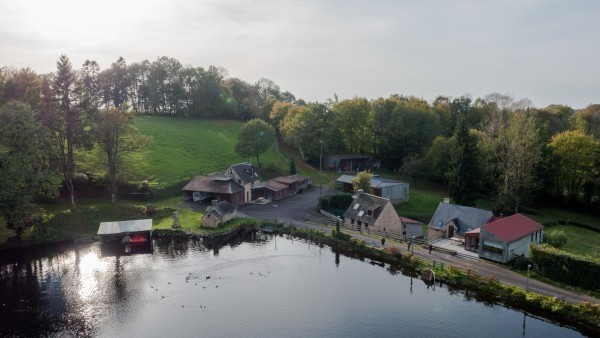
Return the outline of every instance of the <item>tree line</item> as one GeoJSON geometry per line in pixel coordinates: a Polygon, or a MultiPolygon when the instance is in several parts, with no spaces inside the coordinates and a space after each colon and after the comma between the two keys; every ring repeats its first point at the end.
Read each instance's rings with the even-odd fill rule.
{"type": "Polygon", "coordinates": [[[325,154],[340,153],[365,153],[381,160],[385,167],[396,170],[413,180],[426,179],[444,184],[455,202],[464,205],[474,205],[476,199],[483,195],[495,199],[497,210],[507,212],[519,212],[535,203],[571,205],[599,211],[600,200],[600,104],[591,104],[584,109],[576,110],[564,105],[551,105],[545,108],[534,108],[528,99],[517,100],[508,95],[494,93],[474,100],[468,96],[454,98],[439,96],[431,103],[416,97],[395,95],[371,100],[359,97],[322,103],[299,104],[279,101],[274,104],[269,118],[285,142],[296,147],[306,160],[318,159],[322,140],[325,154]]]}
{"type": "MultiPolygon", "coordinates": [[[[598,210],[600,195],[600,105],[594,104],[579,110],[563,105],[534,108],[530,101],[496,93],[480,98],[439,96],[431,102],[412,96],[393,95],[370,100],[362,97],[340,100],[336,97],[324,102],[307,102],[280,88],[274,81],[262,78],[254,83],[228,77],[225,69],[212,66],[207,68],[182,65],[177,59],[166,57],[127,64],[122,57],[103,70],[96,61],[87,60],[76,70],[67,56],[61,55],[52,74],[38,74],[30,68],[18,69],[0,68],[0,169],[4,184],[0,186],[0,212],[12,226],[29,223],[41,214],[34,212],[34,202],[56,197],[60,188],[66,191],[75,209],[75,184],[81,173],[77,166],[78,150],[96,147],[103,155],[113,203],[116,201],[122,153],[139,149],[141,143],[132,122],[133,115],[163,115],[181,117],[232,119],[241,121],[260,120],[270,125],[281,140],[297,149],[305,161],[318,163],[320,154],[363,153],[382,160],[384,167],[396,170],[414,180],[427,179],[446,185],[454,202],[470,205],[482,194],[493,197],[499,210],[515,212],[536,202],[570,204],[598,210]]],[[[236,149],[239,153],[258,157],[259,153],[243,144],[236,149]]]]}

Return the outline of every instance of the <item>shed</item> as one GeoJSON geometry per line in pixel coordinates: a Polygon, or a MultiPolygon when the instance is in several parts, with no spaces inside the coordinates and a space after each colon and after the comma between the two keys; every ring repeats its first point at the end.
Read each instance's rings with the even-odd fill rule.
{"type": "Polygon", "coordinates": [[[380,165],[380,161],[371,158],[370,156],[362,154],[343,154],[341,155],[331,155],[326,158],[325,165],[327,169],[341,172],[344,171],[360,171],[374,168],[379,169],[380,165]]]}
{"type": "MultiPolygon", "coordinates": [[[[407,182],[382,178],[375,176],[371,178],[371,187],[373,195],[389,199],[393,203],[409,202],[409,183],[407,182]]],[[[341,175],[336,181],[337,184],[341,185],[341,190],[345,192],[352,192],[352,180],[357,176],[347,175],[341,175]]]]}
{"type": "Polygon", "coordinates": [[[110,222],[101,222],[97,233],[102,241],[121,240],[126,236],[128,236],[130,241],[134,238],[138,238],[140,242],[145,242],[150,240],[152,233],[152,219],[141,219],[139,220],[116,221],[110,222]],[[145,241],[141,240],[145,238],[145,241]]]}

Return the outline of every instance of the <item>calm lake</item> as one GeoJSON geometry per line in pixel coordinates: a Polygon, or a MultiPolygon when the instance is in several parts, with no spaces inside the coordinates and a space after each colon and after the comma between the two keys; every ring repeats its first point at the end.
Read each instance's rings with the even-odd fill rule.
{"type": "Polygon", "coordinates": [[[421,337],[581,337],[581,333],[520,311],[475,301],[465,292],[450,291],[444,286],[429,287],[420,280],[397,273],[385,266],[337,254],[327,247],[320,247],[307,241],[259,233],[250,233],[218,249],[198,241],[178,239],[154,240],[153,253],[122,255],[119,251],[94,243],[38,249],[17,255],[2,253],[0,257],[0,336],[4,336],[201,337],[280,337],[287,336],[320,337],[357,337],[374,336],[421,337]]]}

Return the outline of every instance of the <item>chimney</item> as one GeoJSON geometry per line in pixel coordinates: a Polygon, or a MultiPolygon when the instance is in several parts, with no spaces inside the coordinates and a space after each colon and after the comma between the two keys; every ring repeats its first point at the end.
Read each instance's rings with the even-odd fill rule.
{"type": "Polygon", "coordinates": [[[215,208],[217,207],[218,201],[219,200],[212,200],[212,207],[215,208]]]}
{"type": "Polygon", "coordinates": [[[353,199],[357,199],[364,191],[363,189],[358,189],[352,197],[353,199]]]}
{"type": "Polygon", "coordinates": [[[446,197],[443,199],[443,203],[449,204],[450,200],[448,197],[446,197]]]}

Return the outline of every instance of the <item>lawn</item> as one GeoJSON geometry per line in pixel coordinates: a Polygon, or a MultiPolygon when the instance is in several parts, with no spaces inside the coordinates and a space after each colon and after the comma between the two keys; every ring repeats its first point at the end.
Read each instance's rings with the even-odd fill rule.
{"type": "MultiPolygon", "coordinates": [[[[152,136],[152,141],[144,152],[131,155],[129,160],[136,163],[137,175],[140,180],[147,179],[153,185],[171,185],[191,178],[197,175],[206,175],[213,172],[223,172],[229,165],[247,161],[257,162],[255,158],[245,159],[238,156],[234,151],[238,133],[243,124],[237,121],[194,119],[183,119],[168,117],[136,117],[135,122],[136,126],[142,134],[152,136]]],[[[288,168],[289,164],[284,162],[272,146],[266,153],[260,156],[261,166],[269,171],[276,171],[281,168],[288,168]]]]}
{"type": "Polygon", "coordinates": [[[549,234],[558,231],[563,231],[568,239],[566,245],[560,250],[579,255],[588,255],[595,258],[600,259],[600,233],[570,225],[557,225],[545,229],[545,234],[549,234]]]}

